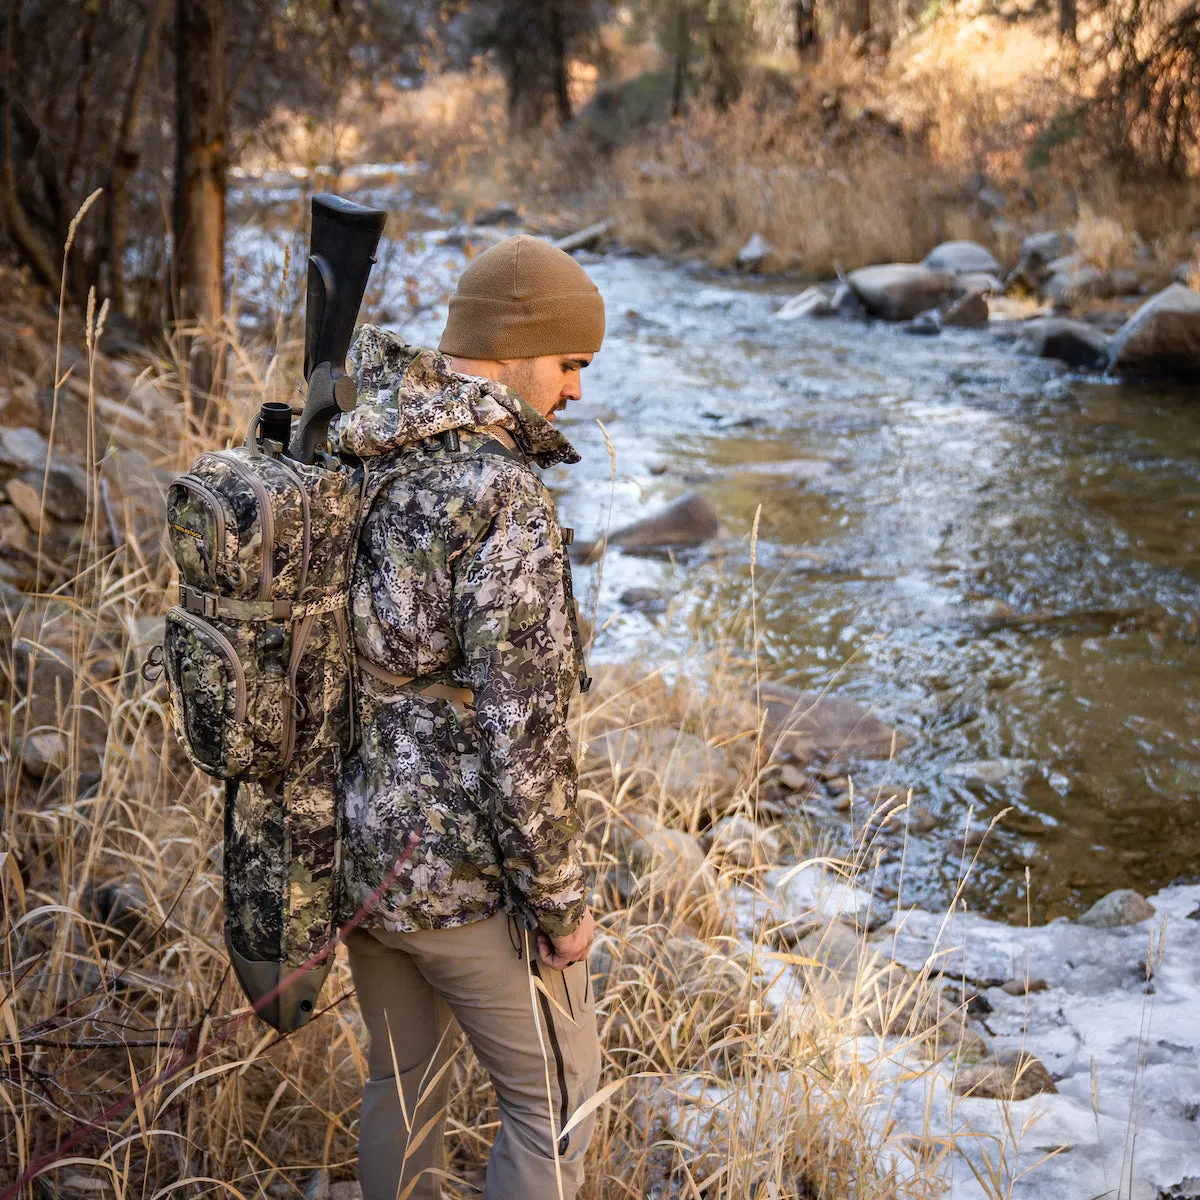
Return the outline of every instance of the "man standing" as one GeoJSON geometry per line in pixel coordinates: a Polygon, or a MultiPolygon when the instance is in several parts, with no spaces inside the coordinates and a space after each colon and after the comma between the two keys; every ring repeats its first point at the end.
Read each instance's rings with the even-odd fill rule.
{"type": "Polygon", "coordinates": [[[361,400],[330,435],[333,450],[360,458],[367,473],[365,507],[352,586],[353,634],[359,662],[361,741],[345,772],[345,873],[352,908],[384,893],[348,941],[350,964],[370,1041],[360,1129],[359,1168],[364,1200],[432,1200],[440,1196],[449,1060],[463,1031],[496,1088],[501,1120],[485,1177],[486,1200],[547,1200],[576,1195],[593,1121],[561,1133],[571,1114],[595,1092],[601,1057],[585,958],[594,935],[579,847],[575,765],[566,721],[569,698],[585,677],[564,541],[551,498],[532,467],[579,460],[554,423],[556,412],[581,395],[580,374],[602,345],[604,302],[584,271],[568,255],[537,239],[519,235],[495,246],[469,264],[452,299],[439,353],[418,350],[373,327],[363,327],[351,355],[361,400]],[[414,834],[419,841],[399,871],[395,866],[414,834]]]}

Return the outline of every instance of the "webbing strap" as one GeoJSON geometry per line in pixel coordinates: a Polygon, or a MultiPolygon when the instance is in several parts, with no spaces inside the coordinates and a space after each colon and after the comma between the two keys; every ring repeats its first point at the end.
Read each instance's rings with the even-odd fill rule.
{"type": "MultiPolygon", "coordinates": [[[[357,662],[359,669],[377,681],[399,690],[417,681],[419,677],[399,675],[389,671],[361,654],[357,654],[357,662]]],[[[470,705],[474,704],[474,694],[471,689],[438,683],[431,683],[416,690],[417,694],[432,698],[441,699],[470,705]]]]}
{"type": "Polygon", "coordinates": [[[218,595],[180,582],[179,604],[188,612],[207,617],[222,617],[233,620],[252,622],[258,621],[299,619],[334,611],[344,606],[348,600],[348,591],[339,591],[303,604],[297,604],[287,599],[270,601],[258,600],[242,600],[218,595]]]}

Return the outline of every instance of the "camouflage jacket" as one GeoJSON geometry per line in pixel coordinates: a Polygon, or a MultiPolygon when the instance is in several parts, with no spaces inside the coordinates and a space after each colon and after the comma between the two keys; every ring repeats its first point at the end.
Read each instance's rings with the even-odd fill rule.
{"type": "Polygon", "coordinates": [[[362,327],[349,357],[359,388],[359,406],[331,427],[331,449],[361,460],[366,474],[364,511],[351,590],[355,647],[360,657],[396,676],[416,676],[414,683],[396,688],[360,670],[360,743],[346,764],[343,796],[348,908],[353,912],[386,882],[414,830],[421,841],[364,926],[399,931],[458,926],[482,919],[509,902],[554,936],[576,926],[586,903],[578,840],[576,767],[566,723],[568,703],[582,671],[567,562],[553,500],[529,464],[577,463],[579,455],[552,425],[504,385],[453,373],[444,355],[411,347],[376,327],[362,327]],[[488,438],[482,427],[504,428],[521,452],[512,457],[479,451],[488,438]],[[432,682],[473,690],[473,706],[420,694],[432,682]]]}

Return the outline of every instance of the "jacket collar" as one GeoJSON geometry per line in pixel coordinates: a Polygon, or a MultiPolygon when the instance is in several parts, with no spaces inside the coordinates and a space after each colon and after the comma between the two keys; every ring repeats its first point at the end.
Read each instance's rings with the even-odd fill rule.
{"type": "Polygon", "coordinates": [[[348,365],[358,387],[357,408],[336,418],[330,427],[329,442],[331,450],[367,459],[390,453],[409,443],[452,430],[469,431],[496,425],[509,431],[538,466],[579,462],[579,454],[561,432],[509,387],[491,380],[454,373],[445,354],[412,346],[376,325],[362,325],[348,354],[348,365]]]}

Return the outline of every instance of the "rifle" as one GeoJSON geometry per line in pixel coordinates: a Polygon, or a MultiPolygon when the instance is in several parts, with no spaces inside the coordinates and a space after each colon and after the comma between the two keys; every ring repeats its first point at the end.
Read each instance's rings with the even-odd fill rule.
{"type": "Polygon", "coordinates": [[[329,424],[338,413],[352,411],[357,400],[354,380],[345,371],[345,359],[387,214],[331,194],[317,194],[312,201],[306,301],[304,376],[308,392],[301,418],[290,438],[290,413],[268,412],[265,404],[261,416],[262,436],[286,445],[286,456],[310,466],[325,447],[329,424]]]}

